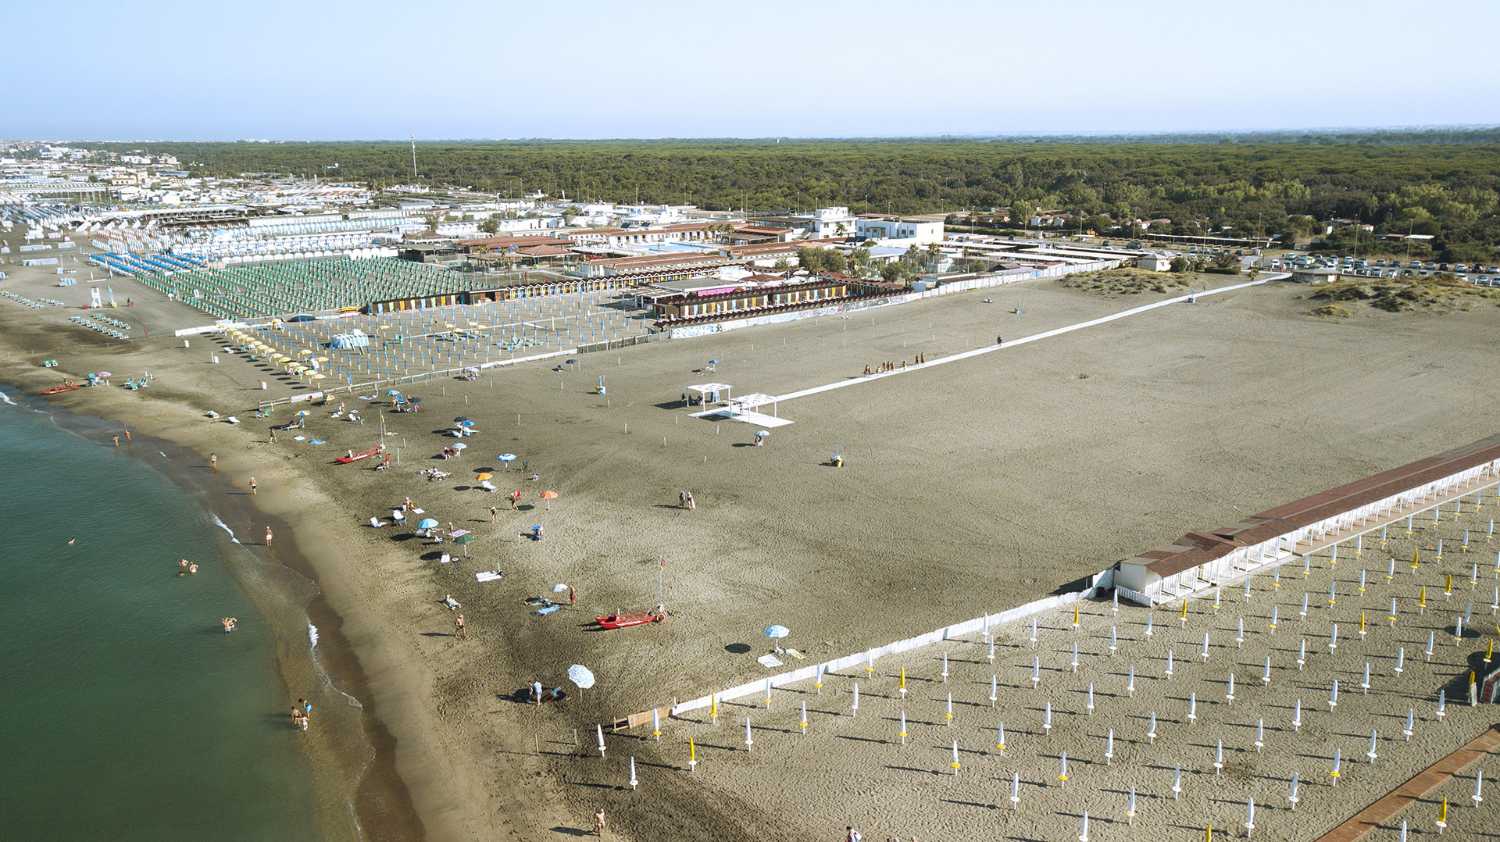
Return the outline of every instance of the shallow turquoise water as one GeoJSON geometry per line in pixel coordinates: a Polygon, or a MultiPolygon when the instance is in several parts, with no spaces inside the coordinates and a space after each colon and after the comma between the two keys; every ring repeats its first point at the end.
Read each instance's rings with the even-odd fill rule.
{"type": "Polygon", "coordinates": [[[184,491],[138,459],[60,428],[46,414],[0,402],[0,705],[0,838],[22,840],[291,840],[316,838],[309,764],[287,722],[288,694],[277,672],[273,639],[225,567],[237,551],[217,537],[209,515],[184,491]],[[198,576],[175,576],[180,556],[200,562],[198,576]],[[218,619],[227,615],[241,618],[240,630],[225,636],[218,619]]]}

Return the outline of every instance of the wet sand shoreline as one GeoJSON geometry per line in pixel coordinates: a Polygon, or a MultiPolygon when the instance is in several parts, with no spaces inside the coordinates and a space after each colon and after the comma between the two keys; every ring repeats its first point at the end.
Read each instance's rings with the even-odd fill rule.
{"type": "MultiPolygon", "coordinates": [[[[310,598],[289,591],[278,595],[301,603],[309,622],[318,628],[317,652],[311,654],[337,691],[357,699],[362,710],[360,729],[374,755],[366,761],[353,757],[338,758],[340,763],[360,768],[356,783],[346,789],[351,813],[344,833],[336,831],[337,817],[321,814],[322,838],[349,838],[374,842],[401,842],[426,838],[423,825],[394,763],[395,739],[378,714],[376,704],[354,647],[343,633],[343,618],[333,609],[319,584],[318,570],[295,539],[296,527],[289,519],[268,513],[256,505],[256,497],[239,491],[223,472],[211,472],[206,455],[169,439],[139,432],[133,421],[82,412],[35,395],[19,383],[28,378],[20,371],[5,372],[5,361],[0,358],[0,388],[21,408],[47,412],[60,427],[101,447],[110,447],[113,431],[131,429],[131,440],[120,440],[123,453],[159,473],[194,497],[204,514],[222,523],[216,533],[232,524],[255,524],[234,530],[235,543],[257,545],[258,526],[269,526],[277,537],[273,561],[307,582],[314,592],[310,598]]],[[[286,659],[287,650],[307,646],[306,630],[276,629],[278,673],[288,700],[299,694],[292,690],[293,672],[286,659]]],[[[242,590],[261,608],[266,600],[265,583],[249,583],[236,565],[228,565],[242,590]]],[[[221,543],[230,543],[229,533],[215,536],[221,543]]]]}

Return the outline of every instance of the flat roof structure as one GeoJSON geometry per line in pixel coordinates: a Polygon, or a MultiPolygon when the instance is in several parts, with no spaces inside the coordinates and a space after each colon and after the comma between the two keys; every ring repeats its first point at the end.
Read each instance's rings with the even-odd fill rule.
{"type": "Polygon", "coordinates": [[[1189,532],[1170,545],[1149,550],[1120,564],[1143,568],[1150,577],[1164,579],[1202,566],[1242,549],[1264,543],[1343,514],[1386,500],[1469,470],[1500,462],[1500,434],[1255,514],[1230,527],[1204,531],[1189,532]]]}

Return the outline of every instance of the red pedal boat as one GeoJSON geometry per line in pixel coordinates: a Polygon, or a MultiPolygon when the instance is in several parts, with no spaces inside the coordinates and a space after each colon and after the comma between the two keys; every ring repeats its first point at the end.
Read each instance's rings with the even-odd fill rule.
{"type": "Polygon", "coordinates": [[[39,394],[45,396],[54,395],[73,391],[82,388],[82,384],[71,381],[65,381],[64,383],[43,389],[39,394]]]}
{"type": "Polygon", "coordinates": [[[382,445],[376,445],[371,448],[360,452],[338,457],[334,461],[338,464],[348,464],[370,458],[380,454],[383,450],[382,445]]]}
{"type": "Polygon", "coordinates": [[[618,613],[595,617],[595,621],[600,628],[606,630],[615,630],[650,624],[665,620],[666,614],[656,611],[643,611],[618,613]]]}

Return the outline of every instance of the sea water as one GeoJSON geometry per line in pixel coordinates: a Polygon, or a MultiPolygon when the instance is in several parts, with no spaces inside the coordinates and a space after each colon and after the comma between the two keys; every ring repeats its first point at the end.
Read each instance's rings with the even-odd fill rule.
{"type": "Polygon", "coordinates": [[[317,838],[308,758],[288,720],[292,700],[277,669],[275,641],[228,569],[234,554],[252,551],[229,543],[194,498],[140,458],[62,428],[44,411],[7,399],[0,404],[0,666],[0,840],[296,840],[317,838]],[[199,562],[197,575],[177,577],[179,557],[199,562]],[[238,617],[239,630],[225,635],[219,618],[238,617]]]}

